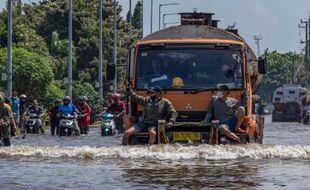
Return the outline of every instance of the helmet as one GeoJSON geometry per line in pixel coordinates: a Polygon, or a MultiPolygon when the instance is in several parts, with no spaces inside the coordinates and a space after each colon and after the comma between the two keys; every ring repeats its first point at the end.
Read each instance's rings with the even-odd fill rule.
{"type": "Polygon", "coordinates": [[[118,93],[113,93],[112,95],[112,99],[120,98],[120,94],[118,93]]]}
{"type": "Polygon", "coordinates": [[[182,88],[184,86],[184,82],[183,82],[182,78],[178,77],[174,77],[172,83],[172,87],[175,88],[182,88]]]}
{"type": "Polygon", "coordinates": [[[63,101],[61,99],[57,99],[53,102],[56,103],[61,103],[63,101]]]}
{"type": "Polygon", "coordinates": [[[64,100],[68,100],[70,103],[71,99],[70,96],[66,96],[63,98],[63,102],[64,100]]]}
{"type": "Polygon", "coordinates": [[[84,101],[88,101],[88,97],[86,96],[82,96],[82,98],[80,98],[84,101]]]}
{"type": "Polygon", "coordinates": [[[18,97],[21,98],[25,98],[26,100],[27,96],[24,94],[22,94],[18,97]]]}

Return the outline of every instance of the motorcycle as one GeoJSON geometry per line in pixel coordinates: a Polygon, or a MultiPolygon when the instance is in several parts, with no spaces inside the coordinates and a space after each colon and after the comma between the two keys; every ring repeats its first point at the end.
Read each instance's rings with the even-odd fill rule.
{"type": "Polygon", "coordinates": [[[70,114],[62,114],[61,117],[59,124],[59,136],[71,136],[74,129],[73,123],[75,119],[75,116],[70,114]]]}
{"type": "Polygon", "coordinates": [[[35,113],[29,113],[27,114],[28,118],[26,120],[26,133],[38,134],[39,133],[39,129],[37,125],[36,126],[37,121],[39,118],[39,116],[35,113]]]}
{"type": "Polygon", "coordinates": [[[113,136],[117,134],[116,125],[114,120],[115,116],[113,114],[107,113],[105,113],[101,115],[101,124],[100,126],[101,136],[113,136]]]}
{"type": "Polygon", "coordinates": [[[306,105],[304,109],[303,123],[309,125],[310,125],[310,105],[306,105]]]}

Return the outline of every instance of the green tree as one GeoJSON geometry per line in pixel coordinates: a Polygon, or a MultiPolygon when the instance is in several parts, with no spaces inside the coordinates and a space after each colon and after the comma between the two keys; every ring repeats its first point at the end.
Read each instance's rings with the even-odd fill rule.
{"type": "Polygon", "coordinates": [[[300,84],[304,86],[307,86],[306,76],[303,59],[303,55],[297,55],[291,52],[287,53],[280,53],[276,51],[267,54],[266,57],[268,62],[267,73],[263,78],[263,82],[259,91],[260,95],[262,96],[265,101],[271,101],[273,91],[284,84],[300,84]]]}
{"type": "MultiPolygon", "coordinates": [[[[17,90],[21,93],[27,94],[31,98],[37,98],[39,99],[45,96],[48,90],[49,85],[53,79],[53,75],[51,65],[51,59],[48,57],[40,55],[37,53],[33,52],[20,48],[13,48],[12,56],[14,57],[13,62],[13,89],[17,90]]],[[[5,72],[5,67],[7,63],[7,48],[0,48],[0,61],[1,65],[0,68],[1,72],[5,72]]]]}
{"type": "MultiPolygon", "coordinates": [[[[27,52],[25,56],[29,53],[35,53],[39,56],[48,59],[47,63],[54,73],[54,80],[63,80],[63,77],[67,75],[68,24],[68,1],[58,0],[46,0],[36,3],[26,4],[28,3],[21,4],[19,0],[14,0],[13,15],[13,47],[17,48],[21,48],[27,52]]],[[[87,83],[92,86],[98,79],[98,59],[99,45],[98,38],[99,24],[98,20],[99,8],[99,1],[95,0],[73,0],[73,45],[74,49],[73,58],[73,80],[80,83],[87,83]]],[[[117,8],[117,33],[118,41],[117,45],[118,55],[118,65],[123,65],[127,56],[128,48],[136,41],[140,38],[140,31],[130,26],[120,15],[122,8],[118,3],[117,8]]],[[[114,0],[104,0],[103,23],[104,64],[104,80],[105,90],[109,86],[110,82],[105,80],[105,64],[113,62],[113,21],[114,11],[113,6],[114,0]]],[[[0,48],[7,48],[7,11],[3,9],[0,13],[0,48]]],[[[118,67],[119,87],[124,76],[125,67],[118,67]]],[[[54,86],[45,85],[49,92],[55,90],[54,86]]],[[[13,57],[13,63],[20,59],[13,57]]],[[[6,64],[5,60],[2,65],[3,70],[6,64]]],[[[66,89],[62,85],[61,90],[66,89]]],[[[49,97],[52,93],[45,95],[49,97]]],[[[36,65],[27,65],[31,67],[36,65]]],[[[19,89],[17,88],[18,91],[24,91],[19,89]]]]}
{"type": "Polygon", "coordinates": [[[142,19],[142,4],[139,0],[134,10],[132,21],[132,23],[133,27],[139,30],[140,31],[142,31],[143,22],[142,19]]]}

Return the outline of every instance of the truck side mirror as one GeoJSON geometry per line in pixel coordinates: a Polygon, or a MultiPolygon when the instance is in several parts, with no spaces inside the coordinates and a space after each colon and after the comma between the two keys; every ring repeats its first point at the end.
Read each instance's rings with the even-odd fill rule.
{"type": "Polygon", "coordinates": [[[258,70],[259,74],[266,74],[267,72],[266,73],[267,61],[265,59],[260,57],[258,60],[258,70]]]}
{"type": "Polygon", "coordinates": [[[106,79],[110,81],[115,80],[115,71],[116,73],[115,65],[113,64],[107,64],[106,69],[106,79]]]}

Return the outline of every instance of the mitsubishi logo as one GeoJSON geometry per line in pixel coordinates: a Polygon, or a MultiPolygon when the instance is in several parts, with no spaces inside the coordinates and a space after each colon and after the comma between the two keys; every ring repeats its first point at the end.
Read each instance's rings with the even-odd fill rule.
{"type": "Polygon", "coordinates": [[[192,105],[189,103],[188,103],[185,108],[188,109],[192,109],[192,105]]]}

